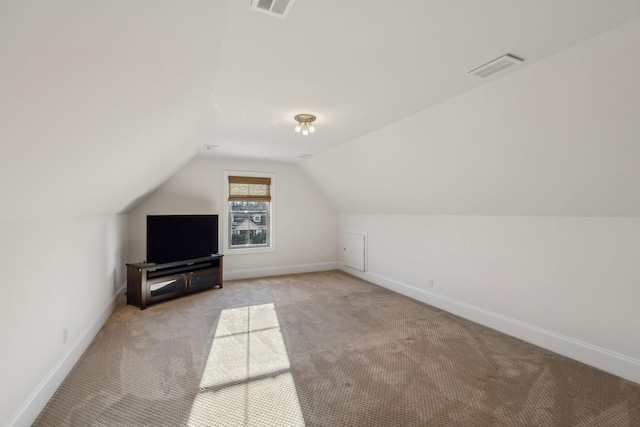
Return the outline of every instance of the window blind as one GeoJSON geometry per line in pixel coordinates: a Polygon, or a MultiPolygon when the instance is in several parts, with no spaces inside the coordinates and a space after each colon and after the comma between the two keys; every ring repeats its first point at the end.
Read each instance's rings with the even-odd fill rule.
{"type": "Polygon", "coordinates": [[[229,201],[271,201],[270,187],[271,183],[271,178],[257,177],[230,176],[228,177],[229,185],[229,201]]]}

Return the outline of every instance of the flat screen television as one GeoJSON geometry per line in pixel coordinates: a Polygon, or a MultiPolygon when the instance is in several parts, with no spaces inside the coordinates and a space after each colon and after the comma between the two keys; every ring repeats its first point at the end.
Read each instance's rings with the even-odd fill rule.
{"type": "Polygon", "coordinates": [[[147,220],[147,262],[159,264],[192,259],[209,256],[218,253],[218,215],[148,215],[147,220]]]}

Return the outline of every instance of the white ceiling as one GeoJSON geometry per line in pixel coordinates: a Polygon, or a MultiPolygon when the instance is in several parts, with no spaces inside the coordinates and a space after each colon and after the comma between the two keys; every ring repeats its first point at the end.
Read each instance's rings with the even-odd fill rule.
{"type": "Polygon", "coordinates": [[[203,143],[219,145],[213,155],[250,157],[289,161],[297,160],[301,154],[317,154],[477,87],[500,76],[483,80],[470,77],[467,72],[509,52],[526,60],[523,64],[506,71],[513,72],[625,22],[640,16],[640,0],[595,1],[573,0],[514,1],[510,0],[408,1],[333,0],[325,1],[297,0],[287,18],[283,19],[252,11],[247,0],[230,3],[227,29],[221,50],[211,99],[212,107],[207,125],[201,135],[203,143]],[[299,113],[312,113],[318,116],[316,133],[305,137],[293,132],[293,116],[299,113]]]}
{"type": "Polygon", "coordinates": [[[247,0],[117,0],[88,2],[84,0],[0,0],[0,201],[0,218],[39,217],[43,207],[52,215],[120,213],[161,184],[196,154],[208,155],[203,144],[218,145],[211,155],[297,162],[301,154],[319,154],[487,83],[467,76],[468,71],[508,52],[527,60],[507,72],[516,73],[539,60],[640,16],[640,0],[470,0],[446,1],[297,0],[286,20],[251,11],[247,0]],[[318,115],[316,133],[307,137],[294,133],[293,115],[307,112],[318,115]]]}

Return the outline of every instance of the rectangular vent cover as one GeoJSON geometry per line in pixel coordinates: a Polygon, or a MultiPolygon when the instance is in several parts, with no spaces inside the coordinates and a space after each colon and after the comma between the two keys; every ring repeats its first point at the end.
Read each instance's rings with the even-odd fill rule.
{"type": "Polygon", "coordinates": [[[251,0],[251,9],[257,11],[281,18],[286,18],[295,0],[251,0]]]}
{"type": "Polygon", "coordinates": [[[523,62],[523,60],[509,54],[507,54],[469,72],[468,74],[475,77],[482,78],[486,78],[502,71],[513,66],[523,62]]]}

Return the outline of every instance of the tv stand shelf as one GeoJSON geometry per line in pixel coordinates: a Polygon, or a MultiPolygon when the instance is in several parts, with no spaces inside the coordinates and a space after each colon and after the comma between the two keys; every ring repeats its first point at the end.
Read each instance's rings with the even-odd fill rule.
{"type": "Polygon", "coordinates": [[[186,295],[195,292],[216,287],[223,288],[222,273],[223,255],[216,255],[168,263],[157,264],[153,263],[135,263],[127,264],[127,304],[132,304],[144,309],[149,305],[157,302],[186,295]]]}

